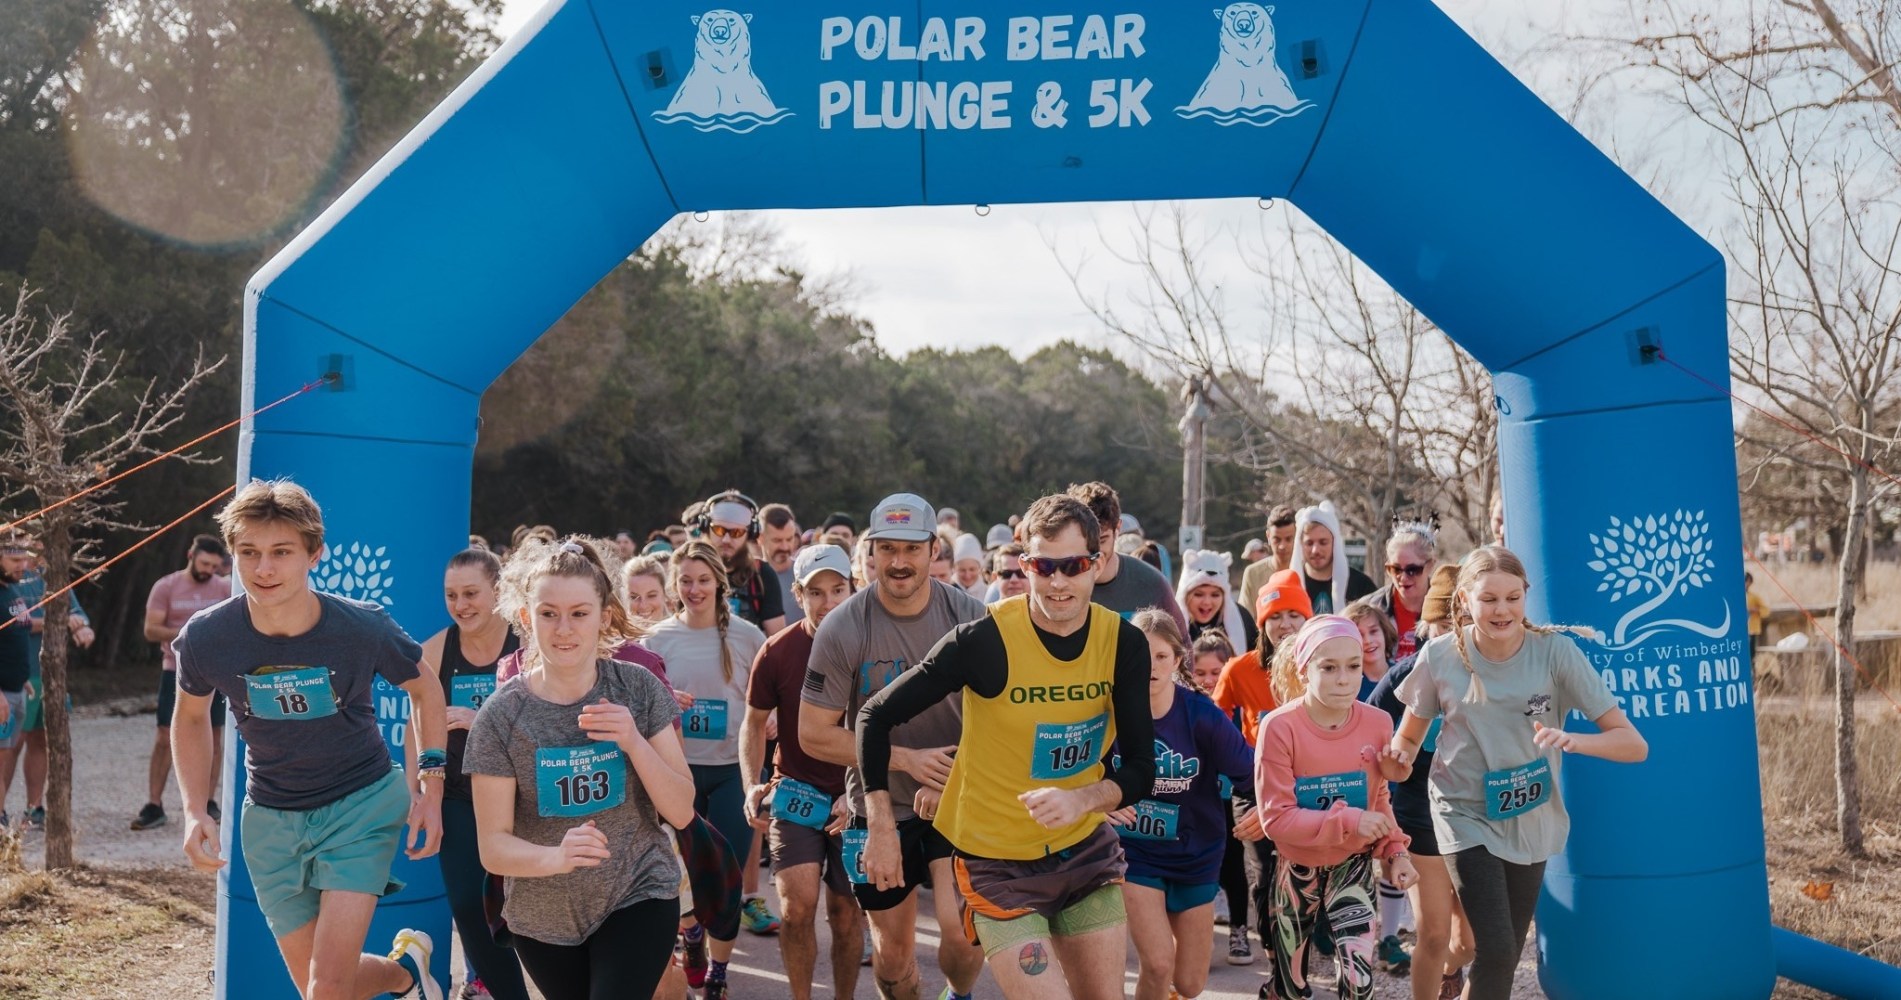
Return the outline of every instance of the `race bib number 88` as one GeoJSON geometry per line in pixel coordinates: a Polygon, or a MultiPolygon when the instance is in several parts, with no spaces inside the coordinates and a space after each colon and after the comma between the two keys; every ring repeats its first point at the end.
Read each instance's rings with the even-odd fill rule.
{"type": "Polygon", "coordinates": [[[1035,730],[1031,777],[1037,779],[1058,779],[1077,775],[1101,759],[1109,716],[1104,714],[1083,722],[1064,724],[1039,724],[1035,730]]]}
{"type": "Polygon", "coordinates": [[[782,777],[777,781],[773,799],[773,815],[780,819],[817,830],[823,830],[831,817],[832,797],[808,783],[782,777]]]}

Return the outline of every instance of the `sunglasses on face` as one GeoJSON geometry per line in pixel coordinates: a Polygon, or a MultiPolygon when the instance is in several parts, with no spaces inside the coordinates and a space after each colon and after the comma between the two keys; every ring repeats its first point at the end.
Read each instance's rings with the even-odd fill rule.
{"type": "Polygon", "coordinates": [[[1403,575],[1409,578],[1418,576],[1426,572],[1428,567],[1422,564],[1386,564],[1385,569],[1389,575],[1403,575]]]}
{"type": "Polygon", "coordinates": [[[1010,580],[1018,580],[1023,579],[1027,576],[1024,571],[1019,569],[1006,569],[998,572],[997,577],[1001,579],[1010,580]]]}
{"type": "Polygon", "coordinates": [[[1023,557],[1022,563],[1026,571],[1042,577],[1052,577],[1059,574],[1069,577],[1077,577],[1092,571],[1098,558],[1098,555],[1084,555],[1058,559],[1047,557],[1023,557]]]}
{"type": "Polygon", "coordinates": [[[742,527],[731,527],[715,524],[708,529],[708,533],[713,537],[719,539],[737,539],[745,537],[748,533],[747,529],[742,527]]]}

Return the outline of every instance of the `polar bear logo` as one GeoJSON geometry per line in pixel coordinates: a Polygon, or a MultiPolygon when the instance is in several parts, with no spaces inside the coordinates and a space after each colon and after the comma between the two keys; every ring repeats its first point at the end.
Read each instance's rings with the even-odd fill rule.
{"type": "Polygon", "coordinates": [[[1277,37],[1271,17],[1275,8],[1250,2],[1238,2],[1213,12],[1221,24],[1219,55],[1216,64],[1192,101],[1176,111],[1183,118],[1209,117],[1224,125],[1246,124],[1263,127],[1287,117],[1295,116],[1314,106],[1313,102],[1301,100],[1293,91],[1290,82],[1276,60],[1277,37]]]}
{"type": "Polygon", "coordinates": [[[690,18],[697,29],[692,67],[679,86],[666,110],[653,115],[662,124],[687,123],[702,132],[721,130],[744,134],[790,117],[793,113],[778,107],[752,69],[751,15],[720,8],[690,18]]]}

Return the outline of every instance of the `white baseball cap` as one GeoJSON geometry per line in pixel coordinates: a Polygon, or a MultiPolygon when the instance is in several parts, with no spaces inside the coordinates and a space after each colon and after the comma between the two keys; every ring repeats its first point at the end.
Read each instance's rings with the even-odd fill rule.
{"type": "Polygon", "coordinates": [[[823,571],[833,571],[849,582],[852,578],[852,569],[849,557],[839,546],[827,542],[803,547],[795,557],[793,567],[793,578],[800,587],[807,586],[812,577],[823,571]]]}
{"type": "Polygon", "coordinates": [[[919,496],[909,493],[889,495],[873,509],[865,537],[872,540],[883,539],[916,542],[926,542],[934,538],[937,521],[936,513],[929,503],[919,496]]]}

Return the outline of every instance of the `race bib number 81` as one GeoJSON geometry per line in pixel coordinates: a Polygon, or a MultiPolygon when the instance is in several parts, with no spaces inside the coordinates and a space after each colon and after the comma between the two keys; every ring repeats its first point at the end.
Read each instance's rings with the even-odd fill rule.
{"type": "Polygon", "coordinates": [[[1098,761],[1102,755],[1109,716],[1104,714],[1083,722],[1064,724],[1039,724],[1035,730],[1031,777],[1037,779],[1056,779],[1069,777],[1080,773],[1098,761]]]}
{"type": "Polygon", "coordinates": [[[582,817],[619,806],[624,802],[626,793],[626,765],[620,749],[612,743],[598,742],[576,747],[538,748],[536,754],[538,814],[545,817],[582,817]]]}
{"type": "Polygon", "coordinates": [[[326,717],[336,714],[336,701],[328,667],[313,666],[261,674],[245,675],[249,713],[256,718],[281,721],[307,721],[326,717]]]}
{"type": "Polygon", "coordinates": [[[698,699],[682,715],[681,722],[684,738],[716,741],[722,741],[727,738],[728,726],[728,704],[725,700],[707,699],[698,699]]]}

